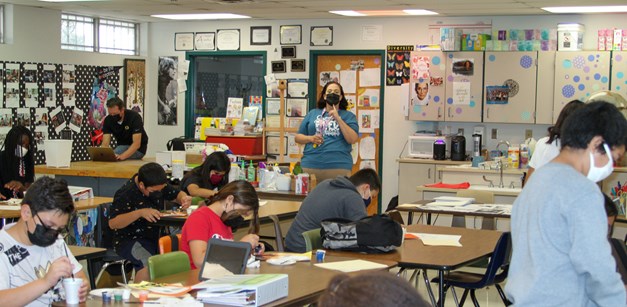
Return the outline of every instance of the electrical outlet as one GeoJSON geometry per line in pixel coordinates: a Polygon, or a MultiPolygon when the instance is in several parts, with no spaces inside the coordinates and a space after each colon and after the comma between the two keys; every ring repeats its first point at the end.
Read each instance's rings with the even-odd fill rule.
{"type": "Polygon", "coordinates": [[[497,130],[496,128],[492,128],[491,133],[491,139],[497,139],[497,130]]]}
{"type": "Polygon", "coordinates": [[[458,128],[458,135],[464,135],[464,129],[462,128],[458,128]]]}
{"type": "Polygon", "coordinates": [[[533,131],[530,129],[526,129],[525,132],[525,140],[529,139],[533,137],[533,131]]]}

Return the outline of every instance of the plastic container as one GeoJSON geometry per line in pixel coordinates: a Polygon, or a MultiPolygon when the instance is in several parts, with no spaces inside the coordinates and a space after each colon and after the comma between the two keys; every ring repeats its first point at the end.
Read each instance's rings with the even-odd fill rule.
{"type": "Polygon", "coordinates": [[[256,170],[252,161],[253,160],[251,160],[247,169],[247,180],[252,183],[256,181],[256,170]]]}
{"type": "Polygon", "coordinates": [[[239,175],[239,180],[246,180],[247,178],[245,163],[245,161],[241,161],[241,163],[239,175]]]}
{"type": "Polygon", "coordinates": [[[507,160],[511,168],[518,168],[519,166],[519,159],[520,149],[517,147],[509,147],[508,151],[508,155],[507,160]]]}
{"type": "Polygon", "coordinates": [[[184,175],[184,164],[183,160],[172,160],[172,176],[173,178],[182,179],[184,175]]]}
{"type": "Polygon", "coordinates": [[[287,175],[278,175],[276,179],[276,186],[278,191],[290,191],[291,183],[291,177],[287,175]]]}
{"type": "Polygon", "coordinates": [[[578,51],[583,50],[583,37],[585,30],[584,25],[580,24],[558,24],[558,51],[578,51]]]}
{"type": "Polygon", "coordinates": [[[45,140],[44,144],[46,160],[46,167],[70,167],[72,148],[72,140],[45,140]]]}
{"type": "Polygon", "coordinates": [[[526,169],[528,166],[530,156],[529,153],[529,149],[527,145],[525,144],[520,144],[520,157],[519,168],[522,169],[526,169]]]}
{"type": "Polygon", "coordinates": [[[240,178],[240,173],[241,171],[238,165],[234,163],[232,163],[230,171],[228,177],[228,181],[230,182],[241,179],[240,178]]]}

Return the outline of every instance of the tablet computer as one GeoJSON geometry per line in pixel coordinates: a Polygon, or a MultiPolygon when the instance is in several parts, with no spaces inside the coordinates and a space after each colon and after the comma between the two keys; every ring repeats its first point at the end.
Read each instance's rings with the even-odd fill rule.
{"type": "Polygon", "coordinates": [[[93,162],[94,161],[104,161],[113,162],[118,161],[116,156],[112,148],[110,147],[87,147],[87,150],[93,162]]]}
{"type": "Polygon", "coordinates": [[[208,241],[205,257],[199,273],[199,280],[204,280],[221,277],[226,275],[237,274],[244,274],[248,260],[251,254],[251,245],[247,242],[238,242],[222,240],[215,238],[213,238],[208,241]]]}

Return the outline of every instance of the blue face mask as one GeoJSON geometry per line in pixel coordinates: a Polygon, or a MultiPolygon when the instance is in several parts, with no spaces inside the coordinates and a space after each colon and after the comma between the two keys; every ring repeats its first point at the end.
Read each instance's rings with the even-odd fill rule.
{"type": "Polygon", "coordinates": [[[363,199],[365,206],[366,207],[367,207],[371,204],[371,200],[372,200],[370,196],[369,198],[365,199],[363,199]]]}

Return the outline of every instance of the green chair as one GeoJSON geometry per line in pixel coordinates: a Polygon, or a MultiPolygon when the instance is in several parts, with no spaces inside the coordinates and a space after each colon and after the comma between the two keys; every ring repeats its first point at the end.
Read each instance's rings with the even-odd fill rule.
{"type": "Polygon", "coordinates": [[[190,261],[188,256],[185,252],[179,251],[167,253],[164,254],[151,256],[148,260],[149,273],[151,282],[157,278],[177,273],[191,270],[190,261]]]}
{"type": "Polygon", "coordinates": [[[305,241],[306,247],[306,251],[311,251],[313,250],[322,248],[322,239],[320,233],[321,228],[317,228],[312,230],[306,231],[301,234],[303,237],[305,241]]]}
{"type": "Polygon", "coordinates": [[[198,206],[199,203],[206,200],[205,198],[197,196],[193,197],[192,196],[191,205],[192,206],[198,206]]]}

